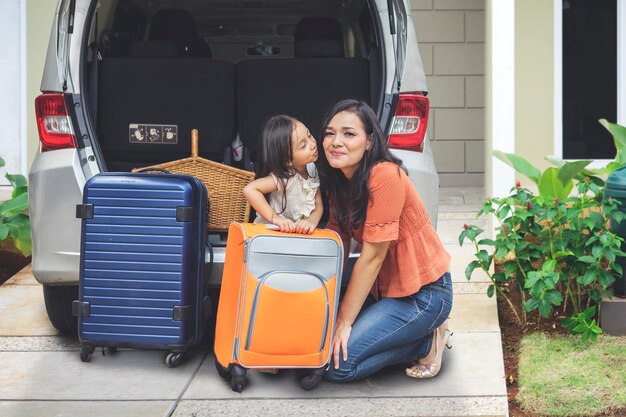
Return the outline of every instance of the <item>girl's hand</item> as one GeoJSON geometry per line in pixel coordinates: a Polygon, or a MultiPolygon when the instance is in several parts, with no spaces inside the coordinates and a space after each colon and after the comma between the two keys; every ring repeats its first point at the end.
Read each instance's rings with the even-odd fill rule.
{"type": "Polygon", "coordinates": [[[295,231],[298,233],[305,234],[312,234],[314,231],[317,225],[317,223],[312,221],[309,219],[306,219],[298,221],[295,225],[296,227],[295,231]]]}
{"type": "Polygon", "coordinates": [[[274,215],[272,219],[273,224],[277,225],[278,226],[280,231],[283,232],[294,232],[296,228],[296,224],[292,221],[280,215],[274,215]]]}
{"type": "Polygon", "coordinates": [[[338,370],[340,362],[339,359],[340,349],[343,353],[343,361],[347,361],[348,355],[347,344],[352,330],[352,326],[347,324],[338,323],[333,337],[333,356],[334,368],[338,370]]]}

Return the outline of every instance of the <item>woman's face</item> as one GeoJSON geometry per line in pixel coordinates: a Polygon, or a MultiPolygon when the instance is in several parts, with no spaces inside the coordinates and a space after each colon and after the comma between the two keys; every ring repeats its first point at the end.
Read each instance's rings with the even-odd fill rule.
{"type": "Polygon", "coordinates": [[[344,111],[335,115],[330,121],[325,130],[323,141],[323,146],[325,154],[330,166],[342,171],[346,178],[351,179],[360,164],[366,150],[369,148],[370,140],[359,117],[355,113],[344,111]]]}

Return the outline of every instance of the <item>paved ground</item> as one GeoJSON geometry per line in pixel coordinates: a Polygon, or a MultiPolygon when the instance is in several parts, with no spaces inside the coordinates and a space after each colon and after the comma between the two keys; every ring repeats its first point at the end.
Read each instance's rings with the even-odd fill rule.
{"type": "Polygon", "coordinates": [[[455,297],[450,326],[454,332],[453,349],[445,351],[443,369],[435,379],[420,381],[406,377],[402,369],[391,369],[359,383],[340,385],[324,382],[312,392],[304,392],[291,372],[270,376],[250,371],[248,388],[241,394],[234,393],[216,374],[208,348],[195,351],[179,368],[169,369],[164,366],[162,352],[125,350],[104,357],[97,351],[89,364],[79,360],[79,346],[76,340],[58,335],[48,321],[43,303],[41,287],[34,279],[27,268],[0,287],[0,416],[200,416],[239,415],[400,416],[508,416],[502,355],[495,300],[486,296],[487,277],[478,275],[469,284],[464,277],[464,268],[472,258],[471,246],[459,247],[457,238],[464,223],[475,222],[474,215],[482,198],[482,189],[442,189],[438,231],[453,257],[451,270],[455,283],[455,297]]]}

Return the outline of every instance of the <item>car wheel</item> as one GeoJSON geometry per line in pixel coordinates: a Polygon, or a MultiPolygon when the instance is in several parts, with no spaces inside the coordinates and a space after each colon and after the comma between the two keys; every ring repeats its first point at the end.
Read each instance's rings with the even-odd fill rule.
{"type": "Polygon", "coordinates": [[[78,299],[78,285],[67,285],[57,286],[43,285],[43,290],[45,305],[49,319],[53,326],[61,332],[67,334],[76,335],[78,322],[76,317],[72,315],[72,302],[78,299]]]}

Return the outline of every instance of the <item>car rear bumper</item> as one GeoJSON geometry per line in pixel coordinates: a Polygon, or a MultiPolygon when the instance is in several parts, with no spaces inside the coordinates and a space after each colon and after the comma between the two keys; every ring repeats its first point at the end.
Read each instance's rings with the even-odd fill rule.
{"type": "MultiPolygon", "coordinates": [[[[77,285],[79,278],[80,233],[81,221],[75,217],[75,207],[82,202],[82,192],[85,181],[76,149],[68,149],[39,153],[36,157],[29,175],[29,206],[33,247],[33,274],[39,283],[50,285],[77,285]]],[[[410,178],[421,197],[434,224],[436,227],[439,180],[431,156],[427,153],[420,153],[411,151],[393,150],[394,154],[402,159],[409,173],[410,178]]],[[[220,245],[213,249],[213,266],[209,286],[220,286],[225,254],[225,247],[220,245]]],[[[352,253],[348,265],[343,266],[347,273],[358,257],[358,253],[352,253]]],[[[209,262],[208,252],[205,260],[209,262]]]]}
{"type": "Polygon", "coordinates": [[[32,262],[33,275],[41,284],[56,285],[78,284],[79,274],[80,220],[75,217],[76,207],[82,200],[82,191],[85,180],[76,149],[66,149],[38,153],[29,172],[29,208],[33,249],[32,262]]]}

